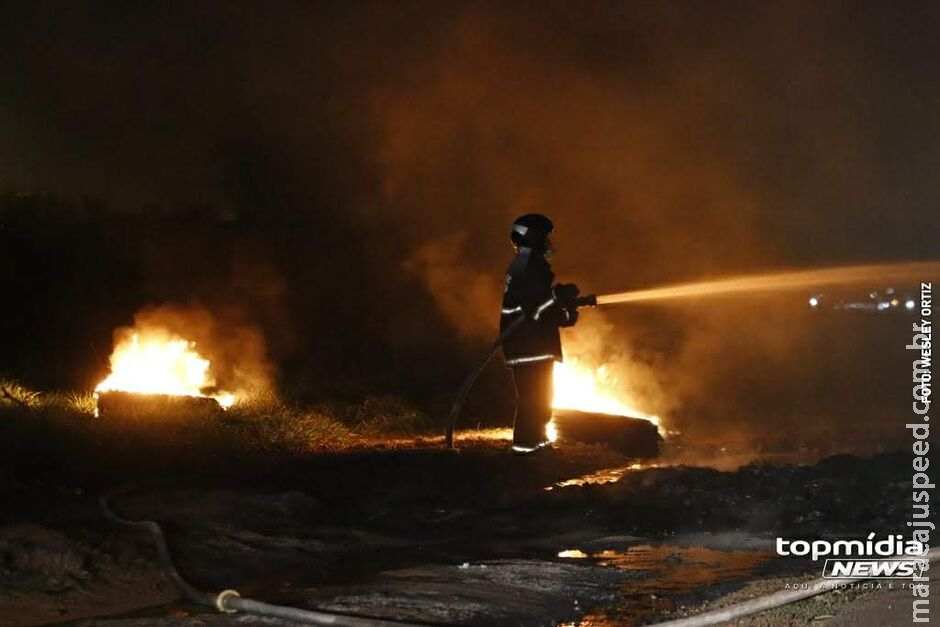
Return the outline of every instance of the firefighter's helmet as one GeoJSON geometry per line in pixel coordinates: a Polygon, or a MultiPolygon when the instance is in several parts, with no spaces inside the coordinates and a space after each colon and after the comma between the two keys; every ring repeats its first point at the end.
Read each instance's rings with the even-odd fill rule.
{"type": "Polygon", "coordinates": [[[540,250],[544,250],[548,241],[548,237],[554,228],[552,221],[544,215],[535,213],[530,213],[521,216],[514,221],[511,230],[511,240],[515,245],[540,250]]]}

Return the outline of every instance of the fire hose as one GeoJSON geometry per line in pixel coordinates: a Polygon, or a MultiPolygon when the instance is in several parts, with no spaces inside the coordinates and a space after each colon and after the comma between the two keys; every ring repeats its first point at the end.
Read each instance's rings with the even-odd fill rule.
{"type": "MultiPolygon", "coordinates": [[[[476,381],[494,355],[500,350],[504,343],[518,331],[529,319],[526,315],[521,315],[502,331],[498,337],[488,350],[480,364],[473,370],[469,374],[460,387],[456,398],[451,408],[445,439],[445,444],[448,449],[454,449],[454,431],[465,401],[476,381]]],[[[577,308],[584,307],[596,307],[598,303],[596,295],[587,295],[576,299],[574,304],[577,308]]],[[[553,305],[558,303],[553,298],[545,305],[553,305]]]]}
{"type": "MultiPolygon", "coordinates": [[[[721,623],[789,604],[827,592],[841,585],[877,578],[877,575],[868,577],[819,578],[792,590],[785,590],[719,609],[690,617],[652,624],[648,627],[704,627],[721,623]]],[[[925,554],[914,559],[933,562],[940,558],[940,548],[933,548],[925,554]]],[[[909,556],[899,555],[892,559],[913,559],[909,556]]]]}
{"type": "MultiPolygon", "coordinates": [[[[199,590],[183,578],[173,562],[166,539],[159,524],[150,520],[132,521],[116,515],[111,508],[106,494],[101,497],[99,503],[105,518],[114,523],[146,531],[154,538],[158,559],[177,588],[188,601],[226,613],[242,612],[261,616],[277,618],[308,624],[341,627],[397,627],[416,624],[404,622],[311,610],[275,605],[242,597],[236,590],[226,589],[216,593],[199,590]]],[[[818,578],[794,590],[785,590],[695,616],[653,624],[649,627],[706,627],[765,611],[825,593],[845,584],[877,578],[873,576],[860,578],[818,578]]],[[[940,548],[933,548],[920,558],[931,563],[940,558],[940,548]]],[[[896,557],[909,559],[908,555],[896,557]]]]}
{"type": "Polygon", "coordinates": [[[261,616],[283,619],[301,623],[316,625],[328,625],[336,627],[397,627],[416,624],[404,622],[303,609],[286,606],[275,605],[243,597],[235,590],[227,589],[217,592],[206,592],[198,589],[183,578],[173,562],[166,539],[159,524],[149,520],[133,521],[122,518],[113,512],[108,501],[109,493],[100,498],[99,503],[105,518],[112,522],[132,528],[146,530],[153,538],[156,546],[158,560],[181,594],[189,601],[225,613],[241,612],[261,616]]]}

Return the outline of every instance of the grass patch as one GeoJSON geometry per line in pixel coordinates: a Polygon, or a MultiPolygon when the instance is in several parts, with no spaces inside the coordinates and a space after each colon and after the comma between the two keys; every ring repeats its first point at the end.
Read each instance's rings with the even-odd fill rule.
{"type": "Polygon", "coordinates": [[[268,457],[272,455],[296,456],[321,451],[339,450],[361,443],[363,438],[396,437],[427,432],[432,426],[422,413],[400,399],[386,396],[366,398],[355,404],[326,403],[307,407],[285,402],[269,391],[246,395],[226,411],[202,411],[155,398],[151,407],[121,415],[119,410],[96,418],[96,401],[91,393],[42,393],[27,389],[14,381],[0,379],[0,454],[6,462],[57,466],[82,464],[132,466],[148,463],[206,462],[268,457]]]}
{"type": "Polygon", "coordinates": [[[355,404],[326,406],[322,409],[350,428],[354,432],[360,435],[372,437],[417,435],[429,432],[434,426],[427,416],[400,398],[386,395],[387,396],[370,396],[355,404]]]}
{"type": "Polygon", "coordinates": [[[238,402],[226,411],[213,426],[213,435],[221,439],[228,447],[250,451],[300,453],[340,447],[352,436],[350,429],[332,416],[317,409],[307,409],[283,402],[269,391],[252,395],[238,402]]]}

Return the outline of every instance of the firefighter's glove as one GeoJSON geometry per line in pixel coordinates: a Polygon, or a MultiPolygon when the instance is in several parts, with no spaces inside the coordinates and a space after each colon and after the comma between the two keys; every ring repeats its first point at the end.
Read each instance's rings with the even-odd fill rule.
{"type": "Polygon", "coordinates": [[[561,327],[570,327],[574,326],[577,322],[579,314],[576,309],[568,310],[570,309],[562,309],[562,322],[558,325],[561,327]]]}
{"type": "Polygon", "coordinates": [[[573,284],[557,284],[552,291],[553,297],[560,310],[561,316],[559,322],[559,326],[564,327],[570,327],[577,323],[578,315],[577,309],[578,307],[577,299],[580,293],[579,288],[573,284]]]}
{"type": "Polygon", "coordinates": [[[577,301],[580,291],[576,285],[572,284],[557,284],[552,290],[552,294],[554,299],[560,308],[572,312],[576,311],[578,306],[577,301]]]}

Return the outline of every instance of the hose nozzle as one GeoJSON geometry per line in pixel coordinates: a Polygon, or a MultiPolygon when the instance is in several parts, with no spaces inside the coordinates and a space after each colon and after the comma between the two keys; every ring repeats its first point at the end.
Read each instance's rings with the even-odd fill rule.
{"type": "Polygon", "coordinates": [[[597,294],[591,294],[584,296],[578,297],[576,301],[578,307],[597,307],[597,294]]]}

